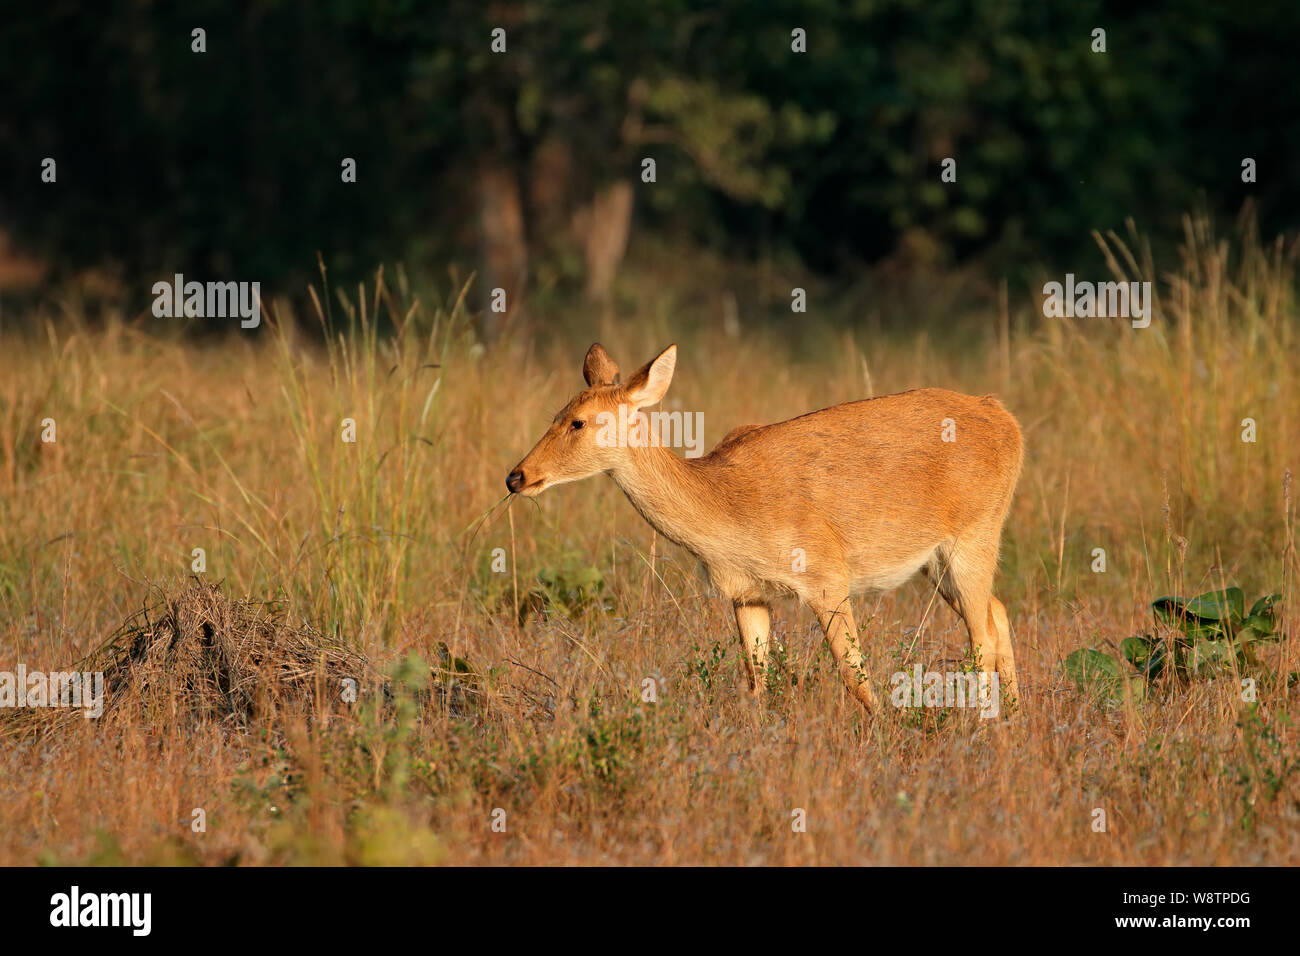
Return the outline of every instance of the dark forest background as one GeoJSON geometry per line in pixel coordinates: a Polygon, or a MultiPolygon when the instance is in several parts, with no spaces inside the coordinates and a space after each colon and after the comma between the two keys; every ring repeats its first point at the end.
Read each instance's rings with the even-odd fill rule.
{"type": "Polygon", "coordinates": [[[590,299],[609,299],[629,243],[649,242],[741,260],[777,259],[834,281],[883,265],[908,268],[972,267],[1003,277],[1098,263],[1091,230],[1122,229],[1129,218],[1158,245],[1178,242],[1181,216],[1194,208],[1228,219],[1253,202],[1265,236],[1294,227],[1299,214],[1300,107],[1295,94],[1300,5],[1291,0],[1162,3],[921,0],[821,0],[705,4],[683,0],[466,2],[359,0],[164,3],[124,0],[94,4],[56,1],[5,6],[0,74],[0,295],[37,295],[82,269],[105,269],[132,289],[135,308],[148,307],[147,283],[179,271],[200,279],[257,279],[270,290],[294,291],[316,274],[318,252],[339,280],[359,278],[385,262],[438,273],[453,264],[513,293],[542,287],[590,299]],[[57,159],[57,184],[40,182],[42,158],[57,159]],[[944,157],[957,159],[957,182],[939,181],[944,157]],[[356,159],[357,183],[341,182],[343,158],[356,159]],[[1245,157],[1258,162],[1258,182],[1241,182],[1245,157]],[[656,183],[640,180],[645,157],[656,159],[656,183]],[[506,30],[506,53],[491,52],[493,29],[506,30]],[[206,53],[191,52],[195,27],[206,30],[206,53]],[[806,31],[807,53],[790,49],[795,28],[806,31]],[[1096,28],[1105,29],[1106,53],[1093,52],[1096,28]]]}

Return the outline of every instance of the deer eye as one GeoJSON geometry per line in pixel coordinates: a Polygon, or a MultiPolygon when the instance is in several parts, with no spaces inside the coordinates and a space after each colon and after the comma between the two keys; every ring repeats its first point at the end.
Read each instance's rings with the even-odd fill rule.
{"type": "Polygon", "coordinates": [[[576,419],[571,422],[571,430],[578,430],[584,427],[585,422],[581,420],[576,419]]]}

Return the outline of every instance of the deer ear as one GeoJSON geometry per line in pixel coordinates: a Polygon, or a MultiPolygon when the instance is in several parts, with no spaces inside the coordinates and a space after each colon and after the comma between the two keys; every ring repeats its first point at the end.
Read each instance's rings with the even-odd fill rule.
{"type": "Polygon", "coordinates": [[[606,351],[599,343],[593,343],[587,353],[584,361],[583,374],[588,386],[609,385],[619,383],[619,368],[606,351]]]}
{"type": "Polygon", "coordinates": [[[629,401],[638,408],[656,404],[663,398],[671,382],[675,367],[676,355],[676,344],[670,346],[656,358],[637,371],[632,377],[625,388],[629,401]]]}

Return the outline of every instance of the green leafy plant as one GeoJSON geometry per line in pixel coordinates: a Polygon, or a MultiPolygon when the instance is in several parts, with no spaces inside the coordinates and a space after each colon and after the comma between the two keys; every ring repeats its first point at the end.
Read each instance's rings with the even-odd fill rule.
{"type": "Polygon", "coordinates": [[[579,617],[589,610],[607,611],[604,575],[600,569],[580,562],[567,561],[558,568],[543,568],[538,571],[534,586],[520,596],[518,619],[521,626],[527,622],[528,618],[557,612],[571,618],[579,617]]]}
{"type": "Polygon", "coordinates": [[[707,700],[712,704],[715,679],[719,673],[727,657],[727,649],[718,641],[714,641],[711,648],[703,649],[697,644],[692,645],[692,657],[689,664],[690,671],[697,677],[704,689],[707,700]]]}
{"type": "Polygon", "coordinates": [[[1141,676],[1127,673],[1119,659],[1112,655],[1093,648],[1083,648],[1068,655],[1063,664],[1066,675],[1082,690],[1090,690],[1112,702],[1120,700],[1127,693],[1139,700],[1145,693],[1145,683],[1141,676]]]}
{"type": "Polygon", "coordinates": [[[1209,679],[1231,673],[1254,673],[1271,680],[1272,674],[1259,658],[1261,646],[1278,643],[1283,637],[1277,626],[1276,603],[1280,594],[1269,594],[1257,599],[1247,612],[1242,589],[1232,586],[1188,598],[1167,595],[1151,603],[1156,623],[1155,631],[1127,638],[1119,644],[1122,659],[1095,648],[1082,648],[1067,656],[1062,664],[1067,676],[1082,689],[1092,689],[1114,701],[1127,691],[1141,698],[1155,681],[1209,679]]]}

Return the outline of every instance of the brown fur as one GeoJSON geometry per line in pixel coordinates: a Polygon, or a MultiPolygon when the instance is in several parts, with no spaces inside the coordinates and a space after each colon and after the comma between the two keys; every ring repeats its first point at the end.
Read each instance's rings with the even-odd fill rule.
{"type": "Polygon", "coordinates": [[[844,679],[860,701],[874,711],[876,698],[865,680],[848,596],[858,591],[891,591],[920,570],[963,618],[982,668],[997,671],[1008,694],[1018,693],[1005,608],[991,594],[1001,532],[1023,461],[1018,422],[996,399],[928,388],[837,405],[772,425],[737,427],[707,456],[687,460],[662,447],[603,447],[597,440],[596,416],[603,411],[617,415],[620,403],[636,409],[656,404],[667,390],[675,364],[675,345],[638,371],[626,385],[618,385],[618,368],[599,344],[593,344],[583,365],[589,387],[569,402],[507,481],[512,490],[531,496],[552,485],[607,472],[651,526],[695,555],[704,565],[715,588],[733,602],[755,693],[762,691],[773,597],[796,596],[816,612],[844,679]],[[955,441],[941,440],[947,419],[955,425],[955,441]]]}

